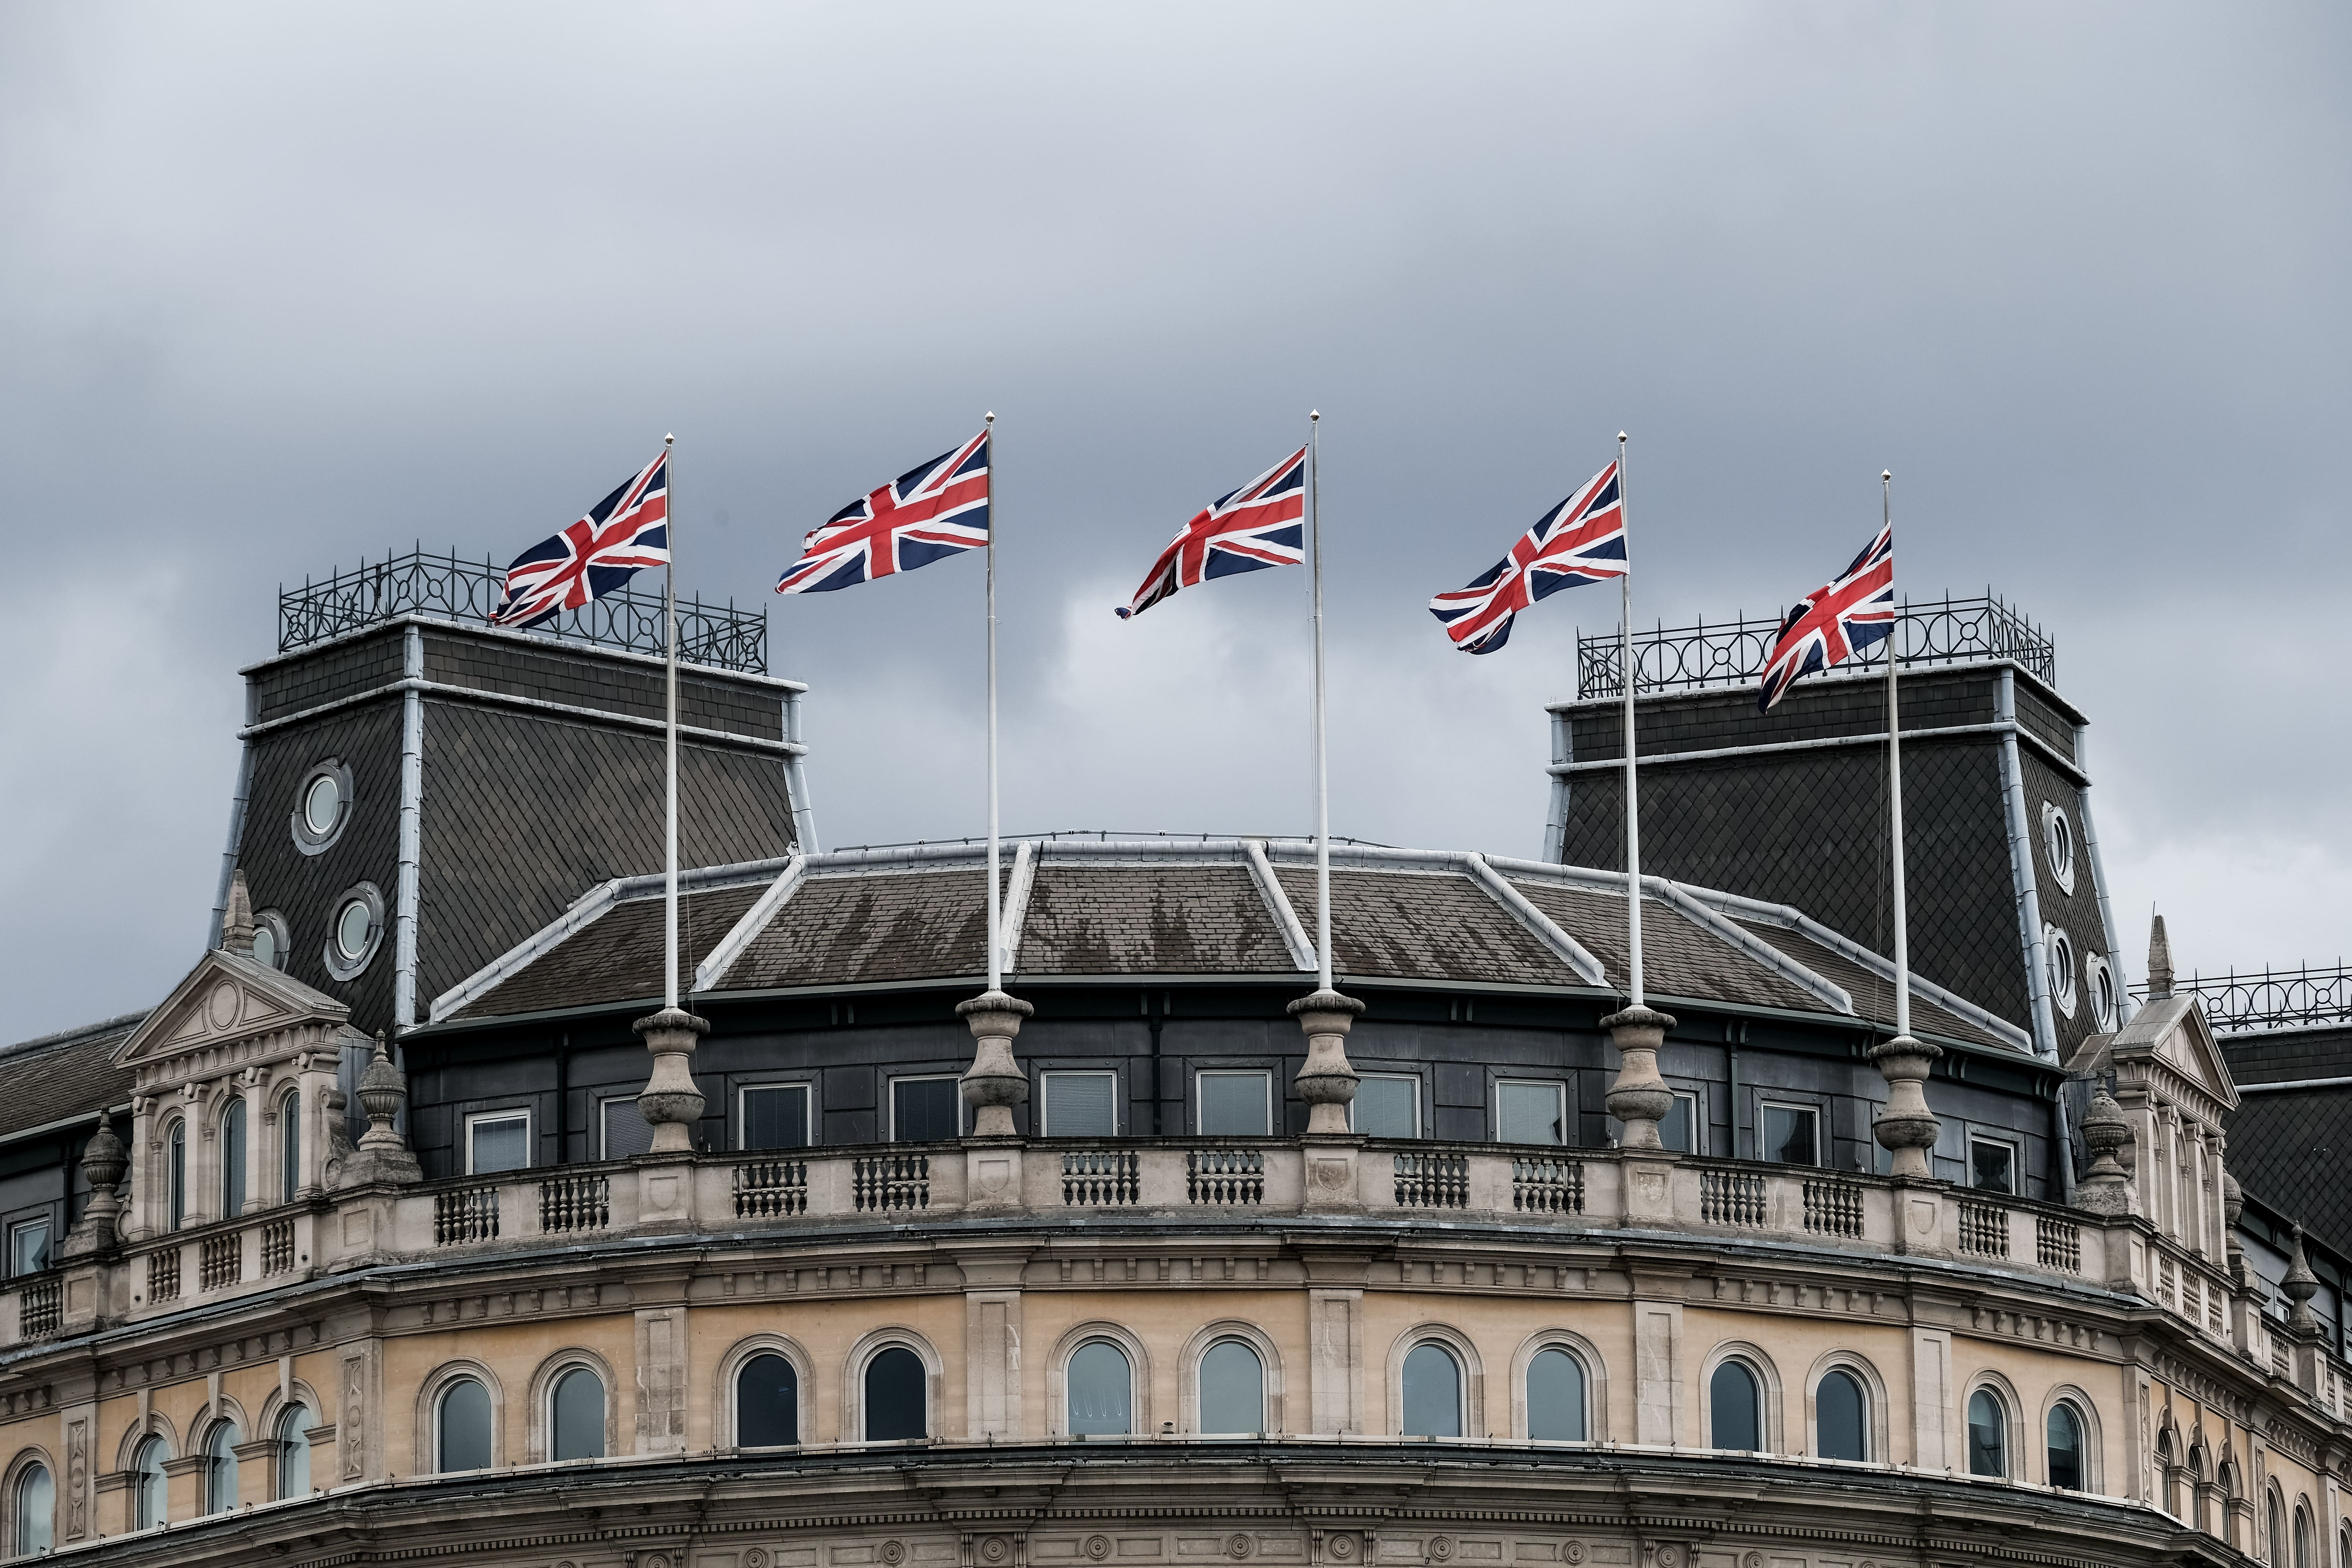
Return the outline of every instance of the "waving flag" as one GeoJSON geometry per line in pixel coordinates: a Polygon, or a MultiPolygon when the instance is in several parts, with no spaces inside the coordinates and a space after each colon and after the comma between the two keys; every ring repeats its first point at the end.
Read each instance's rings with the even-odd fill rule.
{"type": "Polygon", "coordinates": [[[806,537],[802,556],[784,571],[775,588],[781,594],[831,591],[918,568],[954,554],[987,546],[990,524],[989,435],[985,430],[961,447],[919,466],[847,506],[806,537]]]}
{"type": "Polygon", "coordinates": [[[1759,710],[1769,712],[1798,677],[1838,665],[1889,637],[1895,617],[1890,525],[1867,546],[1838,578],[1800,602],[1789,613],[1767,658],[1759,689],[1759,710]]]}
{"type": "Polygon", "coordinates": [[[1506,645],[1517,613],[1559,589],[1622,577],[1626,570],[1624,514],[1618,464],[1613,461],[1573,495],[1552,509],[1513,546],[1508,556],[1462,589],[1435,595],[1427,605],[1460,650],[1473,654],[1491,653],[1506,645]]]}
{"type": "Polygon", "coordinates": [[[527,628],[621,588],[638,570],[667,563],[667,455],[666,451],[562,531],[520,554],[507,569],[502,602],[490,617],[494,624],[527,628]]]}
{"type": "Polygon", "coordinates": [[[1182,588],[1197,586],[1208,579],[1304,562],[1303,524],[1307,448],[1301,447],[1250,483],[1215,500],[1192,519],[1162,552],[1129,605],[1115,612],[1123,619],[1139,614],[1182,588]]]}

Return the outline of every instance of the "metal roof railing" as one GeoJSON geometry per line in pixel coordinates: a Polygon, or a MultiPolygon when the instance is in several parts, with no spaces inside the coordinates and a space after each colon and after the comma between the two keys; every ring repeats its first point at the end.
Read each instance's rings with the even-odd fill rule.
{"type": "MultiPolygon", "coordinates": [[[[418,614],[487,624],[503,598],[505,572],[494,563],[432,555],[419,549],[280,590],[278,650],[286,653],[405,615],[418,614]]],[[[532,629],[532,634],[658,656],[665,649],[662,595],[622,588],[532,629]]],[[[705,604],[697,595],[678,602],[679,658],[687,662],[755,674],[767,673],[765,613],[705,604]]]]}
{"type": "MultiPolygon", "coordinates": [[[[2219,976],[2194,975],[2173,981],[2172,994],[2197,994],[2210,1026],[2216,1033],[2239,1033],[2274,1028],[2352,1023],[2352,966],[2340,962],[2333,966],[2266,969],[2240,975],[2232,969],[2219,976]]],[[[2147,1001],[2147,988],[2144,984],[2132,988],[2136,999],[2147,1001]]]]}
{"type": "MultiPolygon", "coordinates": [[[[2054,689],[2055,648],[2044,630],[1989,590],[1980,596],[1902,602],[1898,609],[1895,642],[1905,665],[1936,665],[2010,658],[2054,689]]],[[[1633,645],[1639,692],[1733,687],[1758,682],[1786,611],[1769,619],[1735,618],[1633,633],[1633,645]]],[[[1578,697],[1583,700],[1623,692],[1622,634],[1613,631],[1577,638],[1578,697]]],[[[1862,668],[1883,660],[1884,652],[1877,650],[1854,662],[1862,668]]]]}

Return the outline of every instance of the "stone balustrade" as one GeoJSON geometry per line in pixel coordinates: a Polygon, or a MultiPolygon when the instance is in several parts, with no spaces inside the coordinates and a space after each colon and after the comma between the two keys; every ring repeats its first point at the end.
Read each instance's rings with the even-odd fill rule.
{"type": "Polygon", "coordinates": [[[374,1185],[142,1240],[0,1289],[0,1350],[268,1291],[296,1280],[391,1263],[618,1237],[755,1233],[812,1239],[863,1226],[974,1218],[1054,1224],[1104,1212],[1188,1226],[1243,1214],[1252,1218],[1430,1220],[1623,1243],[1752,1242],[1999,1272],[2027,1283],[2092,1288],[2139,1297],[2338,1406],[2352,1384],[2326,1348],[2296,1344],[2228,1274],[2135,1216],[2096,1214],[1923,1181],[1629,1150],[1570,1150],[1336,1138],[1063,1141],[997,1137],[934,1145],[659,1156],[409,1185],[374,1185]]]}

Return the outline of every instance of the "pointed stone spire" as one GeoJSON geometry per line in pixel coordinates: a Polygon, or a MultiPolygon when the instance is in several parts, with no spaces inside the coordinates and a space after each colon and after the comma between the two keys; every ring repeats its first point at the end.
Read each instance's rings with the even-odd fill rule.
{"type": "Polygon", "coordinates": [[[2153,915],[2147,967],[2149,997],[2152,1001],[2169,997],[2173,994],[2174,970],[2164,919],[2160,914],[2153,915]]]}
{"type": "Polygon", "coordinates": [[[256,929],[248,889],[242,868],[234,870],[223,921],[221,949],[234,954],[251,956],[254,952],[256,929]]]}

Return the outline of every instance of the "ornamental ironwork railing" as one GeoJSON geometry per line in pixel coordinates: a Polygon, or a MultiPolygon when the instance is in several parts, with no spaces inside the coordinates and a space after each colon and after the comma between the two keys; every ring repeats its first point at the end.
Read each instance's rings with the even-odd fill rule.
{"type": "MultiPolygon", "coordinates": [[[[2352,967],[2340,963],[2334,966],[2265,969],[2241,975],[2231,969],[2220,976],[2195,975],[2172,983],[2173,994],[2192,994],[2200,999],[2209,1026],[2218,1033],[2236,1033],[2272,1028],[2352,1022],[2352,967]]],[[[2133,987],[2134,998],[2144,1003],[2149,995],[2146,984],[2133,987]]]]}
{"type": "MultiPolygon", "coordinates": [[[[2017,608],[1989,592],[1979,596],[1902,602],[1893,641],[1904,665],[1936,665],[2009,658],[2054,689],[2054,645],[2017,608]]],[[[1739,618],[1634,632],[1632,643],[1640,692],[1740,686],[1758,682],[1783,617],[1739,618]]],[[[1578,698],[1622,695],[1623,687],[1622,635],[1613,631],[1577,637],[1578,698]]],[[[1884,641],[1853,665],[1863,668],[1885,661],[1884,641]]]]}
{"type": "MultiPolygon", "coordinates": [[[[412,613],[487,625],[503,598],[504,570],[488,560],[479,563],[419,550],[280,590],[279,652],[288,652],[412,613]]],[[[662,595],[624,588],[532,628],[532,634],[656,655],[665,651],[662,595]]],[[[755,674],[767,672],[765,613],[705,604],[697,595],[678,602],[679,657],[683,661],[755,674]]]]}

